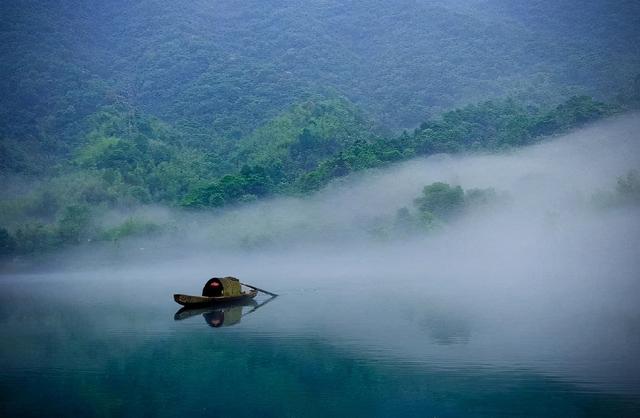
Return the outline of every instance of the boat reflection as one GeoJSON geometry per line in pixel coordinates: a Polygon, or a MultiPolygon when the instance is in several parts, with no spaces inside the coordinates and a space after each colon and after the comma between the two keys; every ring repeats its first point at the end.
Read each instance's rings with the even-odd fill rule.
{"type": "Polygon", "coordinates": [[[174,320],[179,321],[198,315],[202,315],[207,325],[214,328],[226,327],[235,325],[241,322],[242,318],[254,312],[261,307],[273,300],[275,296],[259,303],[252,299],[244,300],[233,302],[221,303],[211,306],[196,308],[190,308],[184,307],[177,311],[174,316],[174,320]]]}

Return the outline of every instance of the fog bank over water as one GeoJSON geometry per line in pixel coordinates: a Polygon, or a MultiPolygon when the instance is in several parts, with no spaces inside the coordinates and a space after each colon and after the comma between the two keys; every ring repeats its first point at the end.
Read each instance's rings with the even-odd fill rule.
{"type": "Polygon", "coordinates": [[[282,294],[350,286],[366,286],[389,283],[409,293],[446,298],[447,304],[478,305],[508,310],[536,299],[552,305],[557,310],[571,306],[589,310],[613,304],[638,320],[637,296],[640,285],[640,218],[637,205],[602,205],[602,192],[615,190],[617,178],[640,166],[640,114],[634,114],[612,119],[539,144],[500,155],[468,156],[438,156],[410,161],[392,167],[349,177],[308,198],[280,198],[226,211],[219,214],[173,212],[156,207],[152,216],[172,222],[181,233],[136,241],[103,250],[63,254],[52,269],[69,267],[82,271],[105,270],[108,277],[139,275],[136,286],[148,285],[160,292],[199,290],[203,279],[212,275],[234,275],[282,294]],[[468,189],[493,187],[500,197],[494,203],[469,210],[462,217],[434,229],[413,234],[378,234],[376,224],[392,224],[398,208],[410,207],[425,185],[439,181],[447,182],[468,189]]]}
{"type": "MultiPolygon", "coordinates": [[[[615,190],[617,178],[640,166],[640,115],[634,114],[610,120],[540,144],[499,155],[424,158],[347,178],[308,198],[279,198],[215,214],[174,212],[157,207],[146,214],[173,224],[179,232],[102,249],[76,250],[60,255],[44,274],[3,276],[3,297],[10,301],[27,299],[35,304],[46,293],[47,309],[77,315],[101,332],[139,334],[147,338],[161,338],[183,332],[203,331],[201,318],[173,324],[170,317],[177,307],[170,298],[172,293],[199,293],[205,279],[214,275],[230,275],[280,294],[279,298],[232,329],[260,350],[267,340],[277,348],[285,344],[324,344],[346,357],[420,371],[457,369],[463,377],[489,369],[510,373],[531,372],[577,386],[571,388],[640,395],[640,367],[636,357],[640,346],[640,219],[637,206],[610,204],[603,192],[615,190]],[[494,187],[499,197],[495,202],[466,211],[462,217],[433,229],[413,234],[379,234],[375,225],[392,223],[398,208],[410,207],[425,185],[438,181],[452,183],[465,189],[494,187]],[[57,283],[54,289],[33,291],[33,284],[57,283]]],[[[8,311],[5,326],[7,335],[22,335],[32,328],[28,305],[8,311]]],[[[65,335],[75,330],[67,321],[48,314],[35,314],[34,323],[46,315],[49,329],[65,335]]]]}
{"type": "MultiPolygon", "coordinates": [[[[385,270],[402,274],[409,272],[467,270],[550,269],[536,260],[545,254],[567,267],[619,257],[627,257],[617,268],[634,269],[639,227],[637,207],[604,205],[602,196],[615,190],[617,178],[640,166],[640,115],[633,114],[609,120],[539,144],[496,155],[451,156],[443,155],[416,159],[383,169],[361,173],[339,180],[313,196],[304,198],[277,198],[215,213],[174,211],[162,208],[142,208],[132,215],[154,220],[170,232],[153,238],[118,243],[102,251],[88,251],[107,264],[114,260],[120,265],[131,259],[150,257],[171,263],[181,259],[206,265],[216,258],[216,265],[227,264],[226,271],[231,272],[254,265],[253,260],[280,260],[274,263],[260,263],[260,273],[272,269],[276,272],[295,271],[298,276],[315,275],[318,267],[332,267],[332,275],[385,270]],[[403,207],[416,212],[413,202],[421,193],[423,187],[434,182],[445,182],[466,189],[493,188],[498,196],[495,202],[467,210],[462,217],[427,231],[397,234],[390,230],[398,210],[403,207]]],[[[82,257],[72,249],[69,259],[73,265],[82,257]]],[[[106,221],[131,214],[127,213],[107,215],[106,221]]],[[[64,256],[57,260],[58,265],[66,265],[64,256]]]]}

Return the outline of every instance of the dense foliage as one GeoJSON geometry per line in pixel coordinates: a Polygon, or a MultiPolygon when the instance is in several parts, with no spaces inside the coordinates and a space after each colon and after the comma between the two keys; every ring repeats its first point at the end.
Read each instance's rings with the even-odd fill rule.
{"type": "Polygon", "coordinates": [[[530,144],[543,136],[563,132],[568,129],[602,117],[613,112],[615,108],[595,101],[589,97],[582,96],[572,98],[560,105],[546,110],[518,104],[512,100],[487,102],[444,113],[441,118],[423,123],[411,134],[406,133],[389,140],[367,141],[359,141],[340,152],[335,156],[322,162],[317,168],[302,176],[297,182],[298,189],[302,191],[314,190],[325,184],[331,179],[365,168],[369,168],[418,155],[429,155],[437,153],[452,153],[468,151],[489,151],[530,144]]]}
{"type": "Polygon", "coordinates": [[[387,239],[395,237],[402,237],[430,232],[439,228],[454,220],[469,211],[491,206],[508,198],[506,194],[499,194],[493,189],[475,189],[463,190],[461,186],[453,186],[447,183],[437,182],[424,187],[421,194],[414,200],[412,208],[404,207],[398,209],[393,219],[380,219],[373,226],[370,231],[374,236],[380,239],[387,239]]]}
{"type": "Polygon", "coordinates": [[[0,177],[7,185],[0,199],[0,251],[5,254],[34,252],[93,240],[117,240],[127,235],[157,231],[157,226],[145,219],[119,219],[107,225],[96,225],[96,217],[111,210],[153,204],[198,210],[222,208],[276,195],[306,195],[341,176],[418,156],[446,153],[495,151],[525,145],[613,113],[622,107],[640,105],[640,27],[635,20],[640,11],[637,2],[620,2],[616,7],[572,1],[536,0],[517,5],[505,0],[466,0],[425,2],[380,0],[304,2],[292,0],[207,1],[175,2],[164,0],[115,1],[73,0],[47,2],[10,0],[1,3],[0,60],[0,177]]]}
{"type": "Polygon", "coordinates": [[[291,106],[315,96],[345,96],[381,126],[396,129],[411,128],[441,112],[491,97],[511,96],[527,104],[549,105],[572,95],[586,94],[609,101],[638,75],[640,66],[640,5],[635,1],[597,2],[542,0],[519,2],[491,0],[386,1],[382,0],[305,2],[300,0],[195,1],[179,2],[164,0],[72,0],[58,1],[10,0],[1,2],[0,59],[0,169],[37,172],[69,156],[86,132],[88,117],[106,106],[120,107],[124,112],[150,115],[169,123],[185,142],[212,153],[227,149],[291,106]]]}
{"type": "MultiPolygon", "coordinates": [[[[107,227],[96,225],[93,219],[108,210],[153,203],[190,208],[217,208],[281,194],[305,194],[315,191],[333,179],[357,171],[380,166],[420,155],[497,150],[533,143],[546,135],[558,133],[613,113],[617,109],[586,97],[575,97],[556,107],[544,109],[521,105],[512,100],[486,102],[445,113],[441,117],[424,123],[412,132],[390,137],[380,136],[354,106],[344,99],[310,101],[295,106],[258,129],[223,156],[220,152],[207,152],[186,142],[172,127],[154,118],[115,107],[105,107],[90,117],[90,128],[82,141],[72,152],[73,158],[65,164],[59,165],[51,178],[0,202],[0,214],[3,220],[0,246],[5,254],[33,252],[93,240],[117,240],[127,235],[154,232],[159,228],[148,220],[127,218],[107,227]]],[[[425,195],[417,201],[421,222],[444,221],[453,216],[460,202],[472,199],[457,188],[437,184],[425,189],[425,195]]]]}

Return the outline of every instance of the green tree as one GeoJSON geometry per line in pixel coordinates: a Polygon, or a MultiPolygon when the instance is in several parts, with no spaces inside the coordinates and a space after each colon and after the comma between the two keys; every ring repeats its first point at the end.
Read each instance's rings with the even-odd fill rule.
{"type": "Polygon", "coordinates": [[[67,206],[64,210],[61,218],[58,223],[58,234],[63,244],[78,244],[83,234],[86,233],[91,222],[90,208],[84,206],[74,205],[72,206],[67,206]]]}
{"type": "Polygon", "coordinates": [[[438,182],[424,187],[422,194],[419,198],[415,199],[414,203],[421,212],[432,214],[441,219],[446,220],[451,219],[460,213],[464,206],[464,193],[462,188],[458,186],[453,187],[446,183],[438,182]]]}

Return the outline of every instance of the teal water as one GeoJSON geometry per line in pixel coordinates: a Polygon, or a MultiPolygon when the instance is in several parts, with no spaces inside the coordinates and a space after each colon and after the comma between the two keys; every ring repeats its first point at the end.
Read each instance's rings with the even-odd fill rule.
{"type": "Polygon", "coordinates": [[[177,321],[174,317],[179,307],[170,297],[174,291],[198,293],[200,280],[196,278],[176,285],[174,273],[120,270],[117,274],[89,273],[3,276],[0,286],[0,412],[2,416],[312,416],[488,416],[640,416],[640,368],[636,362],[640,346],[640,328],[636,308],[624,298],[568,306],[570,299],[562,291],[543,298],[528,288],[526,304],[515,293],[506,304],[506,292],[473,292],[463,298],[453,290],[436,292],[431,280],[405,282],[354,276],[348,283],[325,276],[294,287],[292,278],[272,278],[269,284],[282,295],[237,321],[236,312],[227,313],[228,326],[211,327],[201,312],[177,321]]]}

